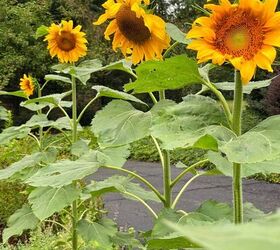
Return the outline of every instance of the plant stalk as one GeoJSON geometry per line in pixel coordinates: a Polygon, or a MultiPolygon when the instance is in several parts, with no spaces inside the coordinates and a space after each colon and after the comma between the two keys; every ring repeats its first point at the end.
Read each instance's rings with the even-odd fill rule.
{"type": "MultiPolygon", "coordinates": [[[[72,127],[72,143],[74,144],[77,140],[77,123],[78,125],[77,118],[77,93],[76,80],[74,76],[71,77],[72,81],[72,127]]],[[[77,204],[77,200],[74,200],[72,204],[72,248],[73,250],[77,250],[78,248],[78,244],[77,225],[78,217],[77,204]]],[[[75,187],[77,184],[75,181],[74,183],[75,187]]]]}
{"type": "Polygon", "coordinates": [[[163,157],[164,161],[163,168],[164,188],[165,206],[166,208],[170,208],[172,204],[172,196],[171,179],[171,172],[170,159],[170,155],[168,151],[167,150],[163,150],[163,157]]]}
{"type": "MultiPolygon", "coordinates": [[[[237,163],[233,163],[233,192],[234,214],[234,220],[235,224],[239,224],[243,222],[243,202],[242,183],[241,168],[241,164],[237,163]]],[[[239,71],[235,71],[235,89],[234,96],[233,119],[232,126],[233,132],[238,136],[242,135],[241,134],[241,121],[242,115],[243,93],[243,84],[242,86],[241,76],[239,71]]]]}
{"type": "MultiPolygon", "coordinates": [[[[168,151],[167,150],[163,150],[162,152],[163,162],[163,175],[164,191],[164,195],[165,199],[164,206],[167,208],[171,208],[172,202],[172,192],[171,181],[172,183],[171,176],[170,155],[168,151]]],[[[164,100],[166,98],[165,95],[165,91],[163,90],[161,91],[159,91],[159,98],[160,100],[164,100]]]]}

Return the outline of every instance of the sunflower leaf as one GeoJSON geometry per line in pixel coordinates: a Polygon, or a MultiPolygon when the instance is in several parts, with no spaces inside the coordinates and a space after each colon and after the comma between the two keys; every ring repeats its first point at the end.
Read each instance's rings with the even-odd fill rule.
{"type": "Polygon", "coordinates": [[[132,90],[136,93],[144,93],[165,90],[177,89],[182,88],[190,85],[203,83],[201,77],[199,73],[197,63],[193,60],[189,58],[185,55],[180,55],[173,57],[169,58],[164,61],[148,61],[141,64],[136,68],[136,72],[138,77],[136,81],[129,83],[124,86],[125,90],[128,91],[132,90]]]}
{"type": "Polygon", "coordinates": [[[101,110],[97,112],[96,116],[92,121],[92,130],[98,140],[99,145],[102,147],[118,146],[125,145],[145,137],[149,135],[149,129],[151,126],[151,113],[147,112],[145,113],[136,109],[129,103],[125,101],[121,100],[114,100],[111,102],[101,110]]]}
{"type": "Polygon", "coordinates": [[[173,40],[183,44],[189,44],[190,42],[190,40],[186,38],[186,34],[181,31],[177,26],[171,23],[166,23],[166,30],[169,35],[173,40]]]}

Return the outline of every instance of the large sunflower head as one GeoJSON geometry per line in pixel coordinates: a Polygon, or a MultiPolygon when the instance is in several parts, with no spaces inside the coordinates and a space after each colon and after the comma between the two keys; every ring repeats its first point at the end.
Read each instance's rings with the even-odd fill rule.
{"type": "Polygon", "coordinates": [[[150,5],[150,0],[109,0],[103,4],[105,11],[94,24],[99,25],[109,19],[111,20],[104,34],[106,39],[110,40],[110,35],[114,34],[113,43],[113,50],[120,48],[125,57],[130,57],[134,65],[144,60],[148,60],[156,58],[161,60],[163,50],[169,46],[170,38],[166,32],[166,24],[161,18],[155,15],[147,13],[141,6],[141,4],[150,5]]]}
{"type": "Polygon", "coordinates": [[[232,63],[235,68],[241,72],[242,82],[245,84],[249,82],[254,75],[257,66],[270,72],[273,71],[271,66],[276,56],[276,51],[273,46],[280,46],[280,12],[275,12],[277,6],[278,0],[239,0],[239,4],[232,4],[227,0],[220,0],[220,5],[206,4],[204,7],[213,13],[208,17],[200,17],[194,23],[192,29],[188,32],[187,37],[193,39],[188,48],[198,51],[197,57],[200,63],[210,60],[215,64],[221,65],[226,61],[232,63]]]}
{"type": "Polygon", "coordinates": [[[58,25],[53,23],[48,29],[48,34],[44,40],[48,42],[48,48],[51,56],[53,57],[57,56],[60,62],[65,63],[69,63],[68,62],[72,63],[78,61],[80,57],[86,56],[87,47],[86,45],[87,41],[85,37],[85,33],[80,31],[82,27],[79,25],[73,28],[73,21],[63,21],[58,25]]]}
{"type": "Polygon", "coordinates": [[[28,76],[25,73],[23,77],[23,78],[20,79],[20,84],[19,82],[20,88],[28,97],[32,95],[34,91],[35,87],[34,81],[33,81],[32,77],[28,76]]]}

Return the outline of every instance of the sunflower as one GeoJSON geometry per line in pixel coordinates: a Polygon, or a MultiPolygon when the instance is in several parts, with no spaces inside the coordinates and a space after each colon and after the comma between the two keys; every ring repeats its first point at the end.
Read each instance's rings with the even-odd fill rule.
{"type": "Polygon", "coordinates": [[[161,18],[155,15],[147,13],[141,6],[141,4],[150,5],[150,0],[109,0],[102,5],[106,10],[104,14],[100,16],[98,20],[93,24],[98,25],[104,23],[107,19],[112,19],[104,34],[106,39],[109,40],[110,36],[114,34],[113,42],[112,44],[115,51],[119,47],[125,57],[131,57],[132,63],[136,64],[144,60],[161,59],[163,50],[169,47],[170,42],[170,38],[166,32],[166,24],[161,18]]]}
{"type": "Polygon", "coordinates": [[[34,91],[35,87],[33,80],[29,75],[28,78],[26,74],[24,74],[23,78],[20,79],[20,84],[19,82],[20,88],[28,97],[32,95],[34,91]]]}
{"type": "Polygon", "coordinates": [[[48,48],[51,56],[53,57],[57,56],[60,62],[65,63],[69,63],[68,62],[72,63],[78,61],[80,57],[86,56],[87,47],[86,45],[87,41],[85,37],[85,33],[80,31],[82,27],[79,25],[73,28],[73,21],[62,21],[59,25],[53,23],[48,29],[48,34],[43,41],[48,41],[48,48]]]}
{"type": "Polygon", "coordinates": [[[273,71],[271,65],[275,59],[276,55],[276,50],[273,46],[280,47],[280,12],[275,12],[278,0],[267,0],[263,1],[257,0],[239,0],[239,4],[232,4],[227,0],[220,0],[220,5],[210,4],[206,4],[204,7],[212,12],[210,17],[199,17],[194,23],[192,29],[188,32],[187,37],[195,39],[189,44],[188,48],[198,51],[197,57],[200,63],[210,60],[215,64],[221,65],[226,61],[230,62],[241,74],[242,81],[245,85],[251,80],[255,73],[257,67],[271,72],[273,71]]]}

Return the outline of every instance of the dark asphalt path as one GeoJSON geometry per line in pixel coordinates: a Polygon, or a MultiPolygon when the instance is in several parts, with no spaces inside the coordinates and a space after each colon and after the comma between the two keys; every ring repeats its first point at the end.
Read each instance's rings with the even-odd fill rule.
{"type": "MultiPolygon", "coordinates": [[[[231,178],[223,176],[201,176],[192,183],[182,197],[180,202],[178,204],[178,208],[187,211],[191,211],[199,207],[199,206],[204,200],[213,199],[222,202],[231,202],[232,198],[231,183],[231,178]]],[[[116,193],[105,195],[105,207],[109,212],[109,217],[115,219],[121,227],[126,228],[132,226],[138,230],[147,230],[151,228],[153,223],[153,219],[149,212],[143,205],[135,201],[125,199],[120,195],[116,193]]],[[[255,206],[263,211],[268,212],[274,211],[280,208],[280,184],[270,184],[265,182],[253,180],[244,180],[243,184],[244,196],[244,201],[253,203],[255,206]]],[[[125,166],[125,168],[136,172],[142,176],[147,178],[157,189],[162,190],[161,168],[160,164],[134,161],[128,161],[125,166]]],[[[93,179],[98,180],[102,180],[117,172],[106,169],[102,169],[95,173],[93,179]]],[[[176,195],[187,180],[191,178],[191,175],[186,175],[177,185],[173,191],[173,196],[176,197],[176,195]]],[[[172,173],[174,179],[182,170],[172,167],[172,173]]],[[[156,211],[160,211],[161,205],[156,203],[151,202],[150,204],[156,211]]]]}

